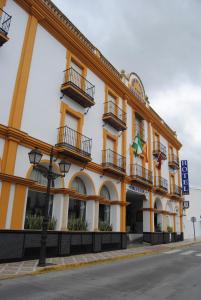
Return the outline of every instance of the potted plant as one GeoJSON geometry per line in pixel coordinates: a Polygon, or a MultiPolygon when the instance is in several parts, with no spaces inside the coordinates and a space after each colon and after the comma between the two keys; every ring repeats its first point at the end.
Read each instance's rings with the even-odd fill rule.
{"type": "Polygon", "coordinates": [[[71,218],[73,219],[69,219],[68,222],[68,230],[71,231],[87,231],[88,226],[87,222],[84,219],[80,218],[82,219],[78,218],[71,218]]]}
{"type": "Polygon", "coordinates": [[[113,227],[112,229],[112,225],[111,225],[106,222],[100,221],[99,224],[99,230],[102,231],[112,231],[113,227]]]}
{"type": "Polygon", "coordinates": [[[163,224],[159,223],[157,225],[157,230],[158,232],[162,232],[162,225],[163,224]]]}

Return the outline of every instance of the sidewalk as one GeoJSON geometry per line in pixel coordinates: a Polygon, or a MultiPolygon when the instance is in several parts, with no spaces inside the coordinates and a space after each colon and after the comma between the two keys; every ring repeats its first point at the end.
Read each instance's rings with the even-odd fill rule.
{"type": "Polygon", "coordinates": [[[172,249],[186,247],[195,244],[201,243],[201,239],[195,241],[191,240],[186,240],[182,242],[173,243],[169,244],[163,244],[154,246],[146,245],[136,247],[134,246],[124,250],[108,251],[110,252],[93,253],[64,257],[48,258],[47,261],[50,265],[46,267],[37,267],[38,260],[33,260],[9,263],[0,264],[0,280],[3,279],[16,277],[24,275],[32,275],[41,273],[46,272],[52,270],[60,270],[74,268],[83,266],[83,265],[107,262],[123,259],[146,255],[159,253],[165,251],[171,250],[172,249]]]}

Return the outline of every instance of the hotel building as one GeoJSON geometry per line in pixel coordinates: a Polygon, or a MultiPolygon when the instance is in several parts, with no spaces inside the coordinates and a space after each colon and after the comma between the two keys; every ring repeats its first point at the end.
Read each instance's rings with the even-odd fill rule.
{"type": "Polygon", "coordinates": [[[146,95],[142,81],[136,73],[119,72],[103,55],[68,19],[50,0],[0,0],[0,173],[0,229],[21,230],[30,226],[29,221],[30,215],[43,215],[47,179],[42,168],[48,166],[50,153],[53,146],[55,159],[53,163],[55,178],[52,182],[49,215],[54,217],[56,230],[71,230],[75,221],[84,221],[88,231],[111,230],[117,232],[128,232],[134,234],[155,234],[160,231],[172,231],[180,235],[183,231],[182,215],[183,211],[183,200],[181,195],[180,182],[179,152],[181,145],[175,133],[153,109],[146,95]],[[42,167],[34,167],[29,163],[28,153],[36,146],[43,154],[41,162],[42,167]],[[58,164],[62,158],[72,163],[68,174],[63,178],[56,176],[59,172],[58,164]],[[138,134],[143,144],[143,152],[136,156],[131,145],[138,134]],[[160,156],[162,161],[160,169],[156,166],[160,156]]]}

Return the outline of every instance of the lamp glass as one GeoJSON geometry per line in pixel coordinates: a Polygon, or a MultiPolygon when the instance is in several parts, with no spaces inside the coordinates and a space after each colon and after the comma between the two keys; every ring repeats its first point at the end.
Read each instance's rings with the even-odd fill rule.
{"type": "Polygon", "coordinates": [[[39,164],[42,157],[42,154],[40,150],[36,148],[32,150],[27,154],[29,155],[29,159],[30,163],[36,165],[34,164],[39,164]]]}
{"type": "Polygon", "coordinates": [[[59,164],[60,172],[65,174],[68,173],[71,165],[71,163],[65,160],[61,160],[59,164]]]}

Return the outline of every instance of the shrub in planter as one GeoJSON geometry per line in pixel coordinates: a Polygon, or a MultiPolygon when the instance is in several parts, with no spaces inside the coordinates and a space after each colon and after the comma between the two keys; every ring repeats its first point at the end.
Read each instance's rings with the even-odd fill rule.
{"type": "Polygon", "coordinates": [[[173,232],[173,228],[171,226],[167,226],[167,231],[168,233],[172,233],[173,232]]]}
{"type": "Polygon", "coordinates": [[[68,221],[68,229],[71,231],[87,231],[88,224],[87,223],[84,219],[79,219],[73,218],[69,220],[68,221]]]}
{"type": "MultiPolygon", "coordinates": [[[[25,229],[36,230],[41,230],[42,228],[43,216],[32,215],[28,215],[25,220],[25,229]]],[[[53,217],[49,219],[48,226],[48,230],[55,230],[57,221],[55,221],[57,220],[53,217]]]]}
{"type": "Polygon", "coordinates": [[[162,227],[161,223],[158,223],[157,226],[157,232],[162,232],[162,227]]]}
{"type": "Polygon", "coordinates": [[[111,225],[106,222],[99,222],[99,230],[102,231],[112,231],[112,225],[111,225]]]}

